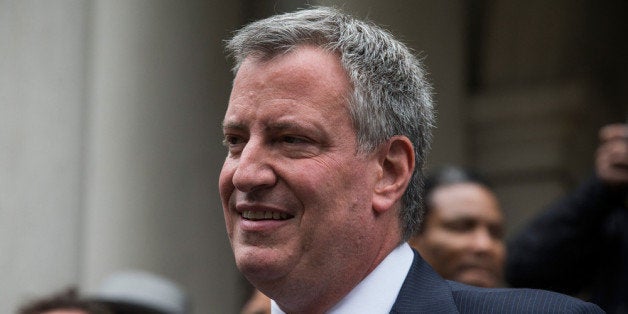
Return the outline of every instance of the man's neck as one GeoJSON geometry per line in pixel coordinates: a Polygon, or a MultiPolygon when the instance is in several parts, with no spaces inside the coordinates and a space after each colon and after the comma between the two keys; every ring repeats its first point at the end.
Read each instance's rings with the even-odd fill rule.
{"type": "MultiPolygon", "coordinates": [[[[302,296],[302,298],[295,298],[295,294],[291,295],[291,300],[300,300],[301,304],[284,304],[279,302],[273,301],[273,314],[278,313],[324,313],[338,311],[344,313],[357,311],[362,312],[371,310],[371,305],[375,307],[381,306],[382,297],[385,300],[386,306],[391,307],[410,267],[413,257],[412,251],[408,245],[403,243],[384,258],[375,268],[371,270],[357,282],[347,285],[347,289],[340,293],[336,293],[332,295],[333,291],[322,289],[327,294],[315,296],[302,296]],[[302,300],[314,300],[309,304],[303,303],[302,300]],[[374,305],[368,302],[373,300],[379,300],[374,305]],[[382,288],[386,288],[386,292],[381,291],[382,288]],[[328,302],[321,302],[326,299],[328,302]]],[[[380,311],[387,312],[391,308],[387,308],[380,311]]],[[[332,282],[337,286],[338,282],[332,282]]]]}

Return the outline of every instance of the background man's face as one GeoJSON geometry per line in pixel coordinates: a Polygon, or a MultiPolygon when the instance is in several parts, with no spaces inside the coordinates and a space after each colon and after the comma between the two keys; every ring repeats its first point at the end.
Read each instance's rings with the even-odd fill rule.
{"type": "Polygon", "coordinates": [[[461,183],[436,188],[428,198],[430,212],[424,223],[422,233],[412,240],[412,244],[417,248],[428,263],[444,278],[478,286],[491,287],[499,286],[502,282],[505,253],[505,248],[503,240],[503,217],[496,198],[493,193],[481,185],[470,183],[461,183]]]}
{"type": "Polygon", "coordinates": [[[224,122],[225,141],[229,151],[221,172],[219,186],[228,235],[232,246],[238,267],[250,281],[267,293],[281,289],[299,288],[303,285],[343,280],[349,266],[360,271],[360,255],[372,253],[374,240],[368,229],[374,227],[374,215],[371,204],[373,188],[378,175],[376,158],[372,155],[364,156],[356,155],[356,137],[347,109],[347,98],[350,92],[350,84],[336,54],[315,47],[304,46],[265,62],[249,57],[242,64],[236,76],[224,122]]]}

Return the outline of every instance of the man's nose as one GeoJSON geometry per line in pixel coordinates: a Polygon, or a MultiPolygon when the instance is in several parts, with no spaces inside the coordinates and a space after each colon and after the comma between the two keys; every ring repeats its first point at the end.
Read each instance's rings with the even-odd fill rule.
{"type": "Polygon", "coordinates": [[[480,251],[485,252],[493,250],[496,244],[497,239],[493,238],[489,230],[485,228],[478,228],[473,235],[473,247],[476,251],[480,251]]]}
{"type": "Polygon", "coordinates": [[[251,192],[260,189],[272,186],[276,183],[276,176],[273,167],[273,158],[270,149],[265,146],[261,141],[249,140],[242,151],[239,157],[237,166],[232,179],[235,188],[243,192],[251,192]]]}

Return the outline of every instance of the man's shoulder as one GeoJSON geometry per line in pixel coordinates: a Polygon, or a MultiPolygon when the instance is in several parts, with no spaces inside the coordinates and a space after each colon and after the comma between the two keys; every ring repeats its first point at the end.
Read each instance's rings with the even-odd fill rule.
{"type": "Polygon", "coordinates": [[[451,289],[454,301],[461,313],[483,313],[487,312],[506,313],[605,313],[598,306],[567,295],[549,291],[536,289],[518,288],[482,288],[471,286],[456,282],[447,280],[447,282],[451,289]]]}

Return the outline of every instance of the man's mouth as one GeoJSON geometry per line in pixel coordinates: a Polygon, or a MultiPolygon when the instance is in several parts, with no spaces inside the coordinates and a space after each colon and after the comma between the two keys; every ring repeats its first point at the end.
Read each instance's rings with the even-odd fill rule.
{"type": "Polygon", "coordinates": [[[242,217],[249,220],[285,220],[291,218],[292,216],[286,213],[275,212],[271,211],[243,211],[242,213],[242,217]]]}

